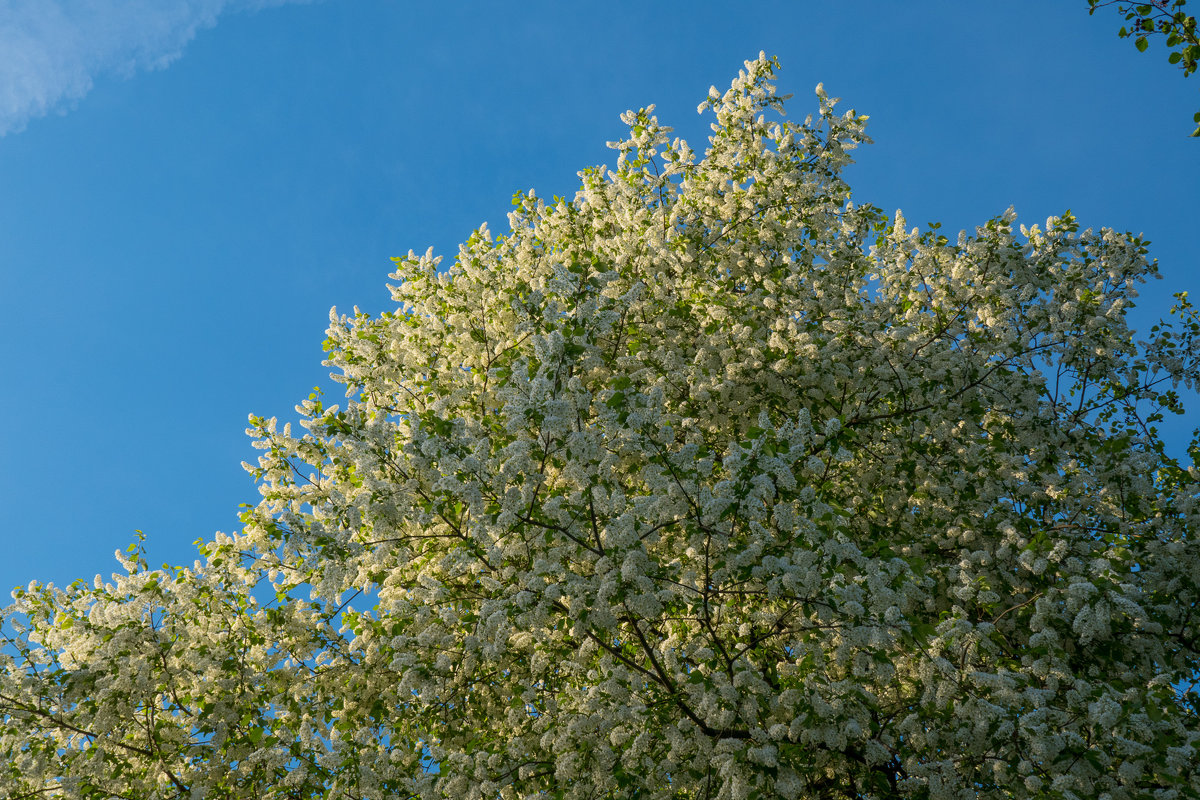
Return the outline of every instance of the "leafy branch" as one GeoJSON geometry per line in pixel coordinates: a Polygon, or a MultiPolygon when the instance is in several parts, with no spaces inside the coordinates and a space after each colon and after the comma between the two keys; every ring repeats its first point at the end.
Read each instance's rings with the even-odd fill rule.
{"type": "MultiPolygon", "coordinates": [[[[1118,34],[1121,38],[1134,38],[1134,43],[1139,52],[1145,52],[1149,45],[1149,36],[1164,35],[1167,47],[1172,48],[1167,61],[1182,68],[1185,78],[1195,72],[1200,55],[1200,40],[1197,33],[1196,19],[1184,11],[1187,0],[1153,0],[1147,3],[1132,3],[1119,0],[1088,0],[1090,16],[1099,8],[1115,5],[1129,25],[1121,27],[1118,34]]],[[[1189,136],[1200,137],[1200,110],[1192,116],[1198,127],[1189,136]]]]}

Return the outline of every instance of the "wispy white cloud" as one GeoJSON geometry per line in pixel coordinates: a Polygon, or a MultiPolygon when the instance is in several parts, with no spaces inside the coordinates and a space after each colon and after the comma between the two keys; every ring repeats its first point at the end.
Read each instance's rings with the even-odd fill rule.
{"type": "Polygon", "coordinates": [[[27,122],[55,111],[65,111],[90,91],[95,77],[102,74],[130,75],[142,70],[163,68],[179,57],[196,32],[214,26],[222,13],[281,5],[298,0],[0,0],[0,136],[23,129],[27,122]]]}

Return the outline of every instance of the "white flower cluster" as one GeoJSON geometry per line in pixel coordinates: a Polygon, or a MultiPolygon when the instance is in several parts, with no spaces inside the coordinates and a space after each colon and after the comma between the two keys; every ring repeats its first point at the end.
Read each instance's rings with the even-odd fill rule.
{"type": "Polygon", "coordinates": [[[1155,272],[1138,237],[1080,230],[1070,215],[1015,233],[1011,211],[954,240],[853,202],[842,175],[867,121],[818,89],[819,112],[801,125],[781,119],[772,60],[762,56],[701,105],[715,120],[702,158],[645,109],[628,113],[615,169],[589,168],[573,201],[521,196],[503,237],[477,230],[447,271],[431,253],[396,260],[393,313],[332,316],[326,350],[347,389],[346,407],[302,403],[303,433],[252,417],[263,499],[237,534],[205,543],[192,569],[150,570],[135,548],[111,582],[26,588],[4,618],[9,642],[0,656],[0,796],[74,798],[681,798],[1200,798],[1200,713],[1194,688],[1200,638],[1200,473],[1169,458],[1150,424],[1155,413],[1179,408],[1169,383],[1196,381],[1200,322],[1182,297],[1183,325],[1165,324],[1139,345],[1124,321],[1137,284],[1155,272]]]}

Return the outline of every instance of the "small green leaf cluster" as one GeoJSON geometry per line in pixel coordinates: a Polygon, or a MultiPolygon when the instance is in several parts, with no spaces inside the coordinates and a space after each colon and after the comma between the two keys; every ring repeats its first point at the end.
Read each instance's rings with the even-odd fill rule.
{"type": "MultiPolygon", "coordinates": [[[[1166,46],[1172,50],[1168,57],[1169,63],[1179,66],[1185,77],[1195,72],[1200,58],[1200,35],[1197,31],[1196,19],[1184,11],[1187,0],[1153,0],[1147,3],[1136,3],[1117,0],[1088,0],[1090,15],[1100,8],[1115,4],[1129,26],[1121,26],[1118,35],[1122,38],[1133,38],[1138,52],[1145,52],[1149,45],[1149,37],[1158,34],[1164,35],[1166,46]]],[[[1193,115],[1198,127],[1189,135],[1200,138],[1200,110],[1193,115]]]]}

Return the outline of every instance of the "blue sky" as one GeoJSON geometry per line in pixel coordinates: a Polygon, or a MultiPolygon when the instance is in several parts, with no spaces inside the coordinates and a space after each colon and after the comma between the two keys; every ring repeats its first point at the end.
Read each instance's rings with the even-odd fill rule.
{"type": "MultiPolygon", "coordinates": [[[[1166,279],[1145,288],[1137,320],[1165,313],[1173,291],[1199,288],[1200,142],[1186,137],[1200,99],[1200,78],[1183,79],[1158,48],[1141,55],[1114,34],[1120,20],[1110,8],[1089,18],[1084,0],[1005,2],[557,2],[422,4],[385,0],[250,2],[246,0],[0,0],[0,311],[8,327],[5,377],[0,386],[0,589],[37,579],[62,583],[115,569],[112,553],[144,529],[153,562],[191,563],[194,540],[237,528],[238,503],[256,501],[258,492],[239,464],[256,456],[244,434],[247,413],[294,418],[293,406],[327,378],[320,351],[330,307],[385,310],[389,257],[431,247],[448,256],[484,220],[500,231],[514,191],[535,187],[541,195],[572,194],[583,166],[616,161],[604,143],[621,135],[620,111],[657,102],[659,118],[698,147],[708,130],[694,110],[711,85],[726,86],[743,61],[762,50],[779,56],[793,117],[812,111],[816,82],[869,116],[876,144],[861,151],[849,177],[858,201],[904,210],[911,223],[971,228],[1013,205],[1027,224],[1071,208],[1084,225],[1145,232],[1166,279]]],[[[1194,416],[1169,428],[1177,445],[1197,422],[1194,416]]]]}

